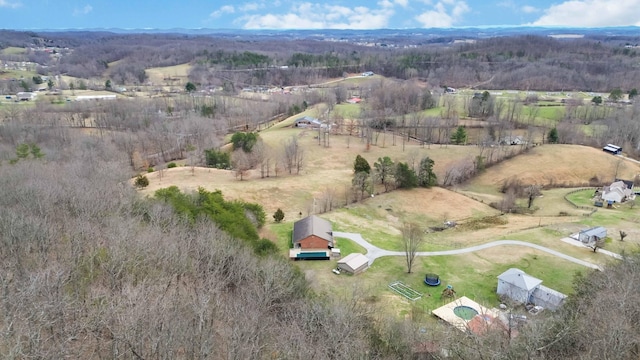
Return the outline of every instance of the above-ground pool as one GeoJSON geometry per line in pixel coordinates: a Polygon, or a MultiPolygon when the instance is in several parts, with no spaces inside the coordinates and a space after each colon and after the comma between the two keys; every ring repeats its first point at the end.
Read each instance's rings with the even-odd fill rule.
{"type": "Polygon", "coordinates": [[[453,310],[454,314],[459,317],[463,319],[468,321],[472,319],[477,315],[478,315],[478,311],[468,306],[456,306],[453,310]]]}

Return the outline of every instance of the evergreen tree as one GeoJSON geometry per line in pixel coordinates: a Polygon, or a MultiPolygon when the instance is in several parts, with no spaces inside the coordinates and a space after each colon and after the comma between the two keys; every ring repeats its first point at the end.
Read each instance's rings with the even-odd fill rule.
{"type": "Polygon", "coordinates": [[[549,131],[547,139],[548,139],[548,142],[553,144],[558,143],[559,137],[558,133],[557,128],[554,127],[549,131]]]}
{"type": "Polygon", "coordinates": [[[371,167],[367,160],[362,157],[361,155],[357,155],[354,164],[354,173],[363,172],[370,174],[371,167]]]}
{"type": "Polygon", "coordinates": [[[418,174],[418,186],[428,188],[437,184],[437,180],[436,175],[433,170],[434,161],[428,157],[423,157],[420,162],[418,174]]]}
{"type": "Polygon", "coordinates": [[[403,188],[407,189],[416,187],[418,184],[418,179],[414,170],[409,167],[407,163],[398,162],[396,166],[395,178],[396,182],[398,188],[403,188]]]}
{"type": "Polygon", "coordinates": [[[464,144],[466,143],[467,138],[467,134],[465,129],[463,126],[459,126],[456,130],[456,132],[452,134],[451,139],[452,142],[457,145],[464,144]]]}

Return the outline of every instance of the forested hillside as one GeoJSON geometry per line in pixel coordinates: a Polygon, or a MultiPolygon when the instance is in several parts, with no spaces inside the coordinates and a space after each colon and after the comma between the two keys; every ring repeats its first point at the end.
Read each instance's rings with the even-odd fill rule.
{"type": "Polygon", "coordinates": [[[591,35],[584,38],[554,38],[537,35],[523,35],[470,39],[457,43],[454,34],[433,43],[421,40],[411,41],[411,37],[378,39],[374,37],[367,41],[335,41],[314,37],[265,36],[258,34],[246,34],[236,39],[227,36],[170,34],[119,34],[102,32],[32,33],[5,32],[7,40],[0,42],[0,47],[17,46],[31,49],[21,57],[12,56],[4,58],[14,60],[22,59],[39,63],[42,75],[60,74],[86,79],[104,76],[107,70],[118,83],[142,84],[148,81],[145,69],[189,63],[195,65],[191,79],[202,85],[220,85],[231,78],[240,84],[265,84],[286,86],[308,83],[309,79],[340,77],[345,73],[369,71],[396,78],[422,78],[434,86],[479,87],[490,89],[601,91],[610,91],[614,88],[630,89],[638,86],[640,75],[636,69],[638,50],[624,45],[637,43],[637,38],[591,35]],[[68,55],[51,58],[33,47],[51,46],[68,55]]]}

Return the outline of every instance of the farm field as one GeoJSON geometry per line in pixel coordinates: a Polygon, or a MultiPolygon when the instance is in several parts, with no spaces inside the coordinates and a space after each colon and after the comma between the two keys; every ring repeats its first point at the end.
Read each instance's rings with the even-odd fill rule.
{"type": "MultiPolygon", "coordinates": [[[[640,173],[640,166],[589,147],[573,145],[543,145],[491,167],[471,181],[452,189],[441,188],[400,190],[384,193],[381,187],[376,188],[376,196],[357,203],[350,203],[344,195],[350,186],[354,158],[359,154],[373,164],[379,157],[388,156],[397,161],[409,161],[426,155],[434,159],[436,172],[440,178],[450,163],[477,155],[480,150],[474,146],[422,146],[415,143],[402,144],[397,138],[380,134],[377,143],[368,150],[360,137],[332,136],[329,147],[318,145],[315,131],[291,128],[293,121],[301,114],[259,133],[264,142],[275,149],[294,135],[305,150],[305,167],[299,175],[282,174],[262,180],[254,170],[245,181],[236,180],[233,171],[184,166],[147,174],[151,184],[141,193],[150,195],[159,188],[174,185],[187,191],[202,187],[211,190],[220,189],[227,198],[260,203],[265,207],[268,223],[261,235],[274,240],[285,257],[288,252],[293,222],[309,214],[322,212],[318,200],[331,191],[335,200],[335,208],[320,215],[332,222],[334,230],[359,233],[372,244],[387,250],[403,251],[401,229],[404,222],[416,222],[425,227],[440,226],[446,219],[460,223],[456,228],[428,234],[419,251],[458,249],[497,240],[520,240],[544,246],[570,256],[596,264],[603,264],[615,260],[586,248],[564,243],[560,239],[585,228],[602,225],[610,228],[610,239],[605,248],[613,252],[633,251],[640,243],[640,231],[634,231],[640,218],[637,209],[601,209],[590,217],[583,216],[590,211],[575,208],[563,197],[576,186],[588,185],[593,176],[604,180],[617,170],[619,177],[631,178],[640,173]],[[503,214],[488,205],[501,199],[500,184],[509,179],[546,186],[541,196],[533,201],[535,211],[529,215],[503,214]],[[279,207],[285,212],[284,223],[273,224],[271,216],[279,207]],[[623,243],[615,237],[619,229],[629,230],[630,235],[623,243]]],[[[513,246],[503,246],[462,255],[417,258],[413,274],[407,274],[404,256],[381,257],[365,272],[356,276],[332,274],[336,261],[302,261],[296,263],[317,292],[347,297],[356,292],[369,303],[397,316],[423,315],[449,301],[439,297],[443,287],[429,289],[422,282],[425,272],[436,272],[442,277],[444,286],[451,283],[459,296],[465,295],[489,307],[497,306],[499,300],[495,294],[497,276],[510,267],[517,267],[542,280],[545,285],[565,293],[571,294],[573,274],[591,270],[535,249],[513,246]],[[400,281],[424,294],[421,299],[411,302],[389,290],[388,283],[400,281]]],[[[336,239],[343,256],[353,252],[364,252],[363,248],[348,239],[336,239]]],[[[588,206],[587,195],[577,192],[571,198],[588,206]]]]}

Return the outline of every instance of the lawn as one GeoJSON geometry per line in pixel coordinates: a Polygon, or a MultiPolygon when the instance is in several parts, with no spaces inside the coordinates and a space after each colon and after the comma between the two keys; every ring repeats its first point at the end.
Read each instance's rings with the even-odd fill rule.
{"type": "Polygon", "coordinates": [[[572,292],[573,275],[577,270],[586,273],[589,269],[579,266],[531,249],[515,249],[508,247],[484,250],[473,254],[417,258],[412,273],[407,275],[405,257],[385,257],[377,259],[369,269],[361,274],[353,276],[344,274],[337,276],[330,271],[335,265],[335,261],[295,262],[311,281],[314,289],[319,292],[337,294],[347,296],[355,292],[360,296],[378,305],[383,311],[400,316],[407,315],[418,309],[427,314],[432,310],[452,300],[441,297],[442,290],[448,285],[452,285],[458,296],[466,296],[488,307],[497,307],[499,301],[495,293],[497,285],[497,276],[509,268],[515,267],[543,280],[542,284],[567,294],[572,292]],[[390,290],[387,285],[396,281],[400,281],[423,295],[421,299],[412,302],[390,290]],[[425,273],[435,273],[441,276],[442,284],[437,287],[429,287],[423,283],[425,273]]]}

